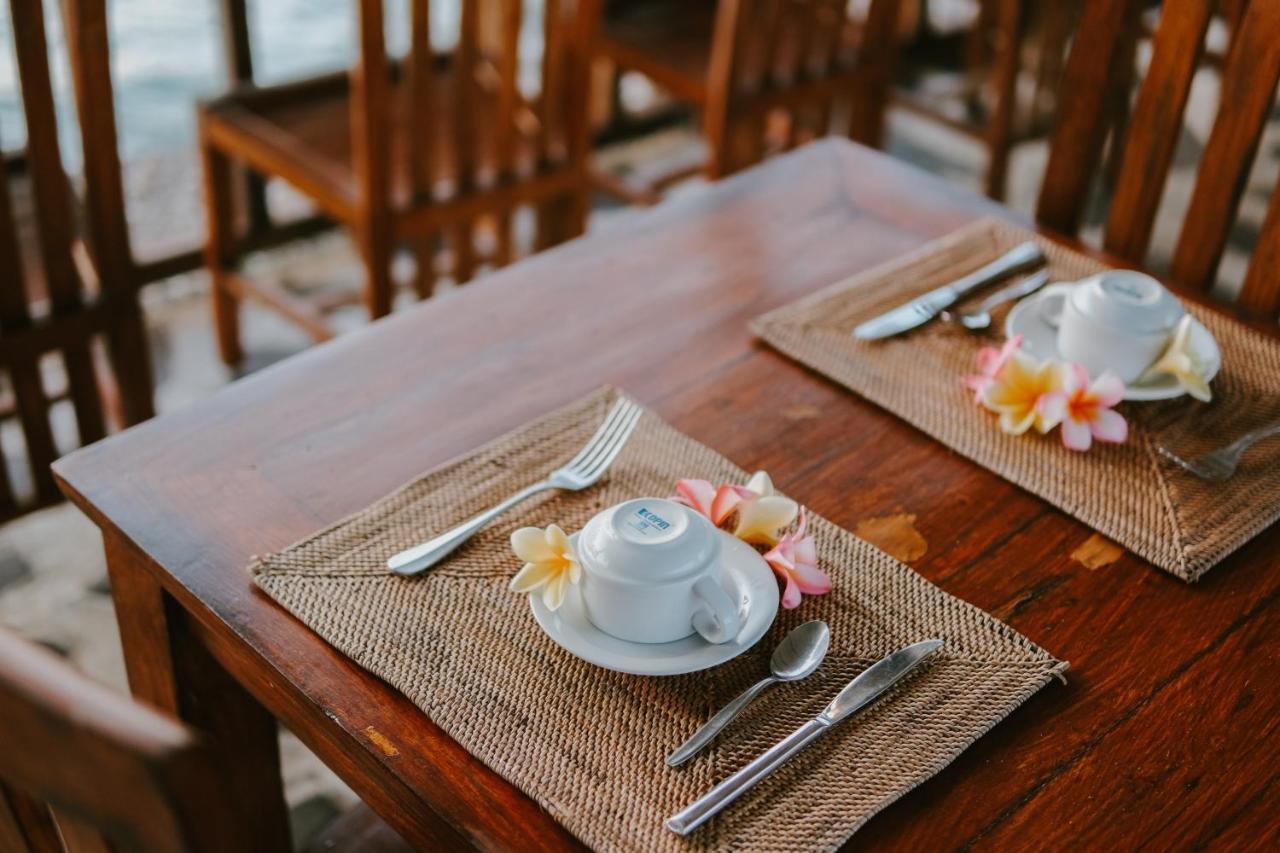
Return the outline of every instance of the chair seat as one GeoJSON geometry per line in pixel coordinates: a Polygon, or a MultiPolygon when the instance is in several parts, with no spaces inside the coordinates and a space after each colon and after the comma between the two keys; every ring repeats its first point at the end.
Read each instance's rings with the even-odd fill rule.
{"type": "MultiPolygon", "coordinates": [[[[288,181],[314,200],[326,213],[349,220],[358,189],[352,154],[351,91],[348,75],[344,72],[271,87],[256,87],[229,94],[205,105],[206,133],[216,142],[230,136],[238,156],[243,156],[256,171],[288,181]]],[[[454,113],[454,75],[444,62],[436,71],[433,113],[449,119],[428,123],[428,140],[432,187],[437,198],[449,197],[457,186],[458,175],[454,113]]],[[[391,91],[391,201],[394,211],[408,210],[416,199],[409,169],[407,93],[399,67],[393,67],[394,86],[391,91]]],[[[497,88],[477,83],[471,100],[473,181],[483,187],[497,174],[496,149],[497,88]]],[[[525,110],[528,121],[517,121],[513,146],[514,168],[519,175],[529,172],[534,162],[534,139],[538,126],[532,111],[525,110]]]]}
{"type": "Polygon", "coordinates": [[[602,24],[598,50],[624,68],[641,72],[682,101],[698,106],[706,102],[708,70],[717,4],[712,0],[647,0],[647,2],[624,2],[611,4],[602,24]]]}
{"type": "MultiPolygon", "coordinates": [[[[606,14],[602,25],[598,51],[625,69],[641,72],[680,100],[697,107],[705,105],[709,90],[708,76],[716,21],[717,3],[713,0],[645,0],[645,2],[623,2],[612,5],[606,14]]],[[[793,30],[785,31],[776,58],[776,72],[785,76],[787,63],[794,60],[801,35],[793,30]]],[[[859,22],[846,18],[840,34],[840,50],[844,52],[858,49],[862,33],[859,22]]]]}

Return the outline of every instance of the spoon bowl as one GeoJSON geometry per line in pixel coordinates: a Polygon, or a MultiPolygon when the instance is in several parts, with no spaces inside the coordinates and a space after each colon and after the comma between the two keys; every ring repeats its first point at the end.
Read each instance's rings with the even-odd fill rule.
{"type": "Polygon", "coordinates": [[[780,681],[792,681],[802,679],[811,674],[821,663],[829,649],[830,641],[830,630],[826,622],[814,620],[802,624],[791,631],[775,649],[771,657],[770,665],[773,677],[780,681]]]}

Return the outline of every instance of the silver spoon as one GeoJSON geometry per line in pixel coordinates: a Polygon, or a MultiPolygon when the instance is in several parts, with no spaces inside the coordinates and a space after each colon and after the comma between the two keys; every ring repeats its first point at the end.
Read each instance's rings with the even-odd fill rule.
{"type": "Polygon", "coordinates": [[[735,698],[702,726],[685,742],[667,757],[666,764],[674,768],[690,759],[715,738],[717,734],[763,691],[774,683],[799,680],[808,676],[820,665],[830,645],[830,632],[827,624],[819,619],[801,624],[791,631],[776,648],[771,658],[771,675],[752,686],[735,698]]]}
{"type": "Polygon", "coordinates": [[[966,328],[975,331],[979,331],[988,328],[992,322],[990,311],[1003,303],[1030,295],[1045,285],[1049,279],[1049,272],[1041,271],[994,293],[981,302],[974,311],[958,314],[947,311],[942,312],[941,317],[945,322],[958,322],[966,328]]]}

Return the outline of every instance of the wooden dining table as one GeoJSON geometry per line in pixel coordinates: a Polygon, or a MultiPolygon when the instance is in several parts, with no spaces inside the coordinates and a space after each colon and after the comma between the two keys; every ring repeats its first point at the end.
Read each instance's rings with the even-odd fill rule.
{"type": "Polygon", "coordinates": [[[621,387],[680,429],[749,470],[767,469],[780,489],[832,521],[880,542],[934,584],[996,616],[1071,665],[1066,684],[1048,685],[926,783],[883,811],[851,839],[851,846],[899,850],[979,848],[1094,849],[1273,846],[1280,838],[1280,618],[1280,528],[1271,527],[1191,586],[1098,538],[1087,526],[944,447],[905,423],[754,340],[747,323],[756,315],[914,249],[979,217],[1019,215],[877,152],[842,141],[819,141],[722,183],[621,218],[592,233],[242,379],[207,399],[65,456],[54,468],[63,491],[101,527],[132,692],[190,721],[218,745],[245,824],[245,849],[285,849],[287,838],[275,722],[288,727],[407,841],[422,848],[561,849],[581,846],[550,814],[460,747],[401,694],[347,659],[255,588],[245,567],[252,556],[278,550],[358,510],[427,470],[606,383],[621,387]]]}

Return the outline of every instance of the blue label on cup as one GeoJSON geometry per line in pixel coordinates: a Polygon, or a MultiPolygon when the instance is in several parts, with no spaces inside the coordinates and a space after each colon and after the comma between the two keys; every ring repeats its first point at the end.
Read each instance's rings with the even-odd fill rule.
{"type": "Polygon", "coordinates": [[[627,526],[647,536],[654,535],[668,530],[671,526],[671,522],[665,519],[656,513],[644,507],[640,507],[633,511],[627,521],[627,526]]]}

